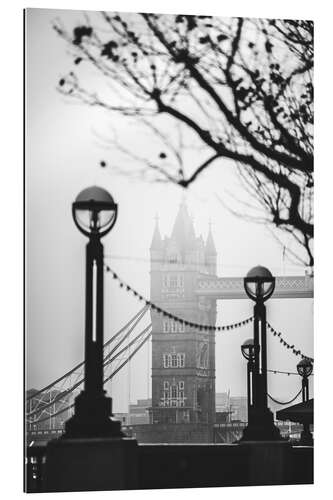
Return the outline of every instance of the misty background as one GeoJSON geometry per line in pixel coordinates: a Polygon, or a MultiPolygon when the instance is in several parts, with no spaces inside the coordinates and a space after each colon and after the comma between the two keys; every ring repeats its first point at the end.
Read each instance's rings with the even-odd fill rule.
{"type": "MultiPolygon", "coordinates": [[[[71,215],[71,204],[81,189],[95,183],[110,191],[119,206],[118,220],[112,232],[103,240],[107,264],[145,297],[149,298],[149,249],[157,213],[162,236],[169,236],[183,195],[183,189],[174,185],[154,183],[119,175],[116,166],[120,160],[117,151],[105,147],[100,135],[106,136],[111,126],[127,136],[127,147],[139,140],[134,128],[117,116],[67,100],[56,91],[56,84],[71,64],[67,46],[52,29],[52,21],[58,17],[70,26],[79,22],[83,15],[79,12],[31,9],[27,15],[26,69],[27,73],[26,100],[27,114],[26,139],[26,288],[26,374],[27,388],[42,388],[83,359],[84,335],[84,265],[86,240],[75,227],[71,215]],[[107,158],[107,168],[101,168],[100,160],[107,158]]],[[[210,219],[218,256],[218,276],[244,276],[253,265],[265,265],[276,275],[304,275],[304,269],[287,261],[280,246],[265,226],[246,221],[231,214],[218,200],[233,192],[246,199],[231,161],[214,165],[186,191],[186,200],[197,233],[206,238],[210,219]]],[[[309,299],[271,300],[267,304],[268,320],[276,330],[281,331],[285,339],[306,354],[313,357],[313,301],[309,299]]],[[[250,325],[241,329],[216,333],[216,392],[230,391],[231,396],[246,395],[246,364],[240,353],[240,344],[252,334],[250,325]]],[[[107,390],[112,393],[114,412],[126,412],[128,403],[150,396],[150,344],[149,342],[115,378],[107,390]]],[[[141,308],[141,304],[113,281],[110,274],[105,275],[105,340],[109,338],[141,308]]],[[[278,340],[268,333],[268,368],[294,372],[299,359],[282,347],[278,340]]],[[[217,325],[241,321],[252,314],[253,304],[247,300],[218,302],[217,325]]],[[[268,374],[269,393],[280,399],[290,399],[300,388],[300,377],[268,374]]]]}

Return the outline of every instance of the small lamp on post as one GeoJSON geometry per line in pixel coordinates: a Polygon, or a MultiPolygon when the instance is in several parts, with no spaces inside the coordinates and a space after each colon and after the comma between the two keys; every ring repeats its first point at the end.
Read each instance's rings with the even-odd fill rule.
{"type": "Polygon", "coordinates": [[[103,331],[104,315],[103,307],[104,295],[104,271],[103,246],[100,240],[112,229],[116,221],[118,208],[111,195],[105,190],[94,185],[81,191],[72,205],[72,213],[75,225],[89,240],[86,247],[86,289],[85,312],[85,353],[84,376],[84,388],[75,400],[75,413],[65,424],[65,438],[108,437],[123,437],[120,423],[112,418],[112,400],[106,396],[103,387],[103,353],[104,335],[103,331]]]}
{"type": "Polygon", "coordinates": [[[249,423],[252,419],[252,414],[254,398],[253,372],[254,367],[255,351],[254,341],[251,337],[250,339],[245,340],[241,347],[241,351],[244,358],[248,361],[247,366],[247,396],[248,418],[249,423]]]}
{"type": "Polygon", "coordinates": [[[267,351],[266,328],[266,310],[265,303],[273,294],[275,287],[275,279],[267,268],[260,266],[256,266],[250,270],[244,280],[244,285],[245,291],[249,298],[255,302],[254,309],[254,325],[253,348],[251,351],[253,358],[251,371],[252,375],[252,402],[248,425],[244,430],[241,441],[258,440],[282,440],[279,429],[274,425],[273,416],[267,405],[267,351]]]}
{"type": "MultiPolygon", "coordinates": [[[[305,403],[309,400],[309,382],[308,378],[312,373],[313,369],[313,365],[311,361],[307,358],[303,358],[297,365],[297,370],[298,374],[302,377],[302,402],[305,403]]],[[[305,445],[313,445],[313,439],[312,434],[310,431],[310,426],[309,422],[303,422],[303,430],[301,434],[300,444],[305,445]]]]}

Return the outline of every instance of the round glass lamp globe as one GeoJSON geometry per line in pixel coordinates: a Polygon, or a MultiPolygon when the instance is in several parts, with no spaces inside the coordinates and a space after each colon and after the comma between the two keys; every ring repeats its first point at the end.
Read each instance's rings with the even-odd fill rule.
{"type": "Polygon", "coordinates": [[[241,351],[244,358],[248,360],[250,359],[254,359],[255,353],[255,349],[253,337],[249,339],[245,340],[241,346],[241,351]]]}
{"type": "Polygon", "coordinates": [[[72,212],[74,221],[79,230],[84,234],[88,236],[92,234],[98,235],[99,237],[103,236],[111,230],[115,223],[117,218],[117,205],[109,192],[102,188],[97,186],[92,186],[81,191],[72,205],[72,212]]]}
{"type": "Polygon", "coordinates": [[[302,377],[306,377],[306,378],[310,376],[313,370],[313,365],[311,361],[309,359],[305,358],[304,358],[297,364],[297,368],[298,374],[302,377]]]}
{"type": "Polygon", "coordinates": [[[264,301],[268,299],[273,293],[275,288],[275,279],[270,271],[266,267],[262,266],[256,266],[249,271],[244,279],[244,287],[247,294],[252,300],[259,300],[264,301]]]}

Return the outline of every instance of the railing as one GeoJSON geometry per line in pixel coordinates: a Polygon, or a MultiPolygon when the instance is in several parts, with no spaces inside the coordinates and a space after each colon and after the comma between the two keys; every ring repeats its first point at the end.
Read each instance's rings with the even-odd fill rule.
{"type": "Polygon", "coordinates": [[[244,429],[247,425],[247,423],[245,422],[229,422],[227,423],[216,423],[214,424],[214,428],[227,429],[244,429]]]}
{"type": "Polygon", "coordinates": [[[30,430],[27,432],[27,436],[31,439],[43,437],[48,436],[52,436],[52,438],[58,437],[62,435],[63,433],[63,429],[43,429],[39,430],[35,429],[37,430],[30,430]]]}
{"type": "MultiPolygon", "coordinates": [[[[230,421],[232,422],[227,422],[215,423],[214,426],[216,428],[223,428],[227,429],[232,428],[237,428],[242,429],[246,427],[247,426],[247,422],[236,422],[230,421]]],[[[280,428],[287,429],[291,428],[290,429],[294,431],[303,428],[301,424],[293,422],[287,423],[285,422],[275,421],[275,425],[280,428]]]]}

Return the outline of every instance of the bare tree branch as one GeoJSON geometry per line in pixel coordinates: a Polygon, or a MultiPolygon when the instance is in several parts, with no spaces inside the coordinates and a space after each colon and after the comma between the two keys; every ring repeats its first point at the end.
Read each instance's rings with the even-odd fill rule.
{"type": "Polygon", "coordinates": [[[92,67],[97,78],[91,88],[83,70],[72,71],[59,80],[59,91],[69,98],[114,113],[138,117],[152,135],[163,143],[168,153],[168,162],[133,154],[139,164],[156,175],[156,179],[176,183],[185,188],[196,182],[215,160],[226,158],[234,162],[244,185],[258,205],[266,214],[266,222],[287,233],[293,232],[295,241],[308,256],[308,261],[312,266],[313,210],[313,24],[309,21],[221,18],[205,16],[142,14],[123,14],[102,12],[94,21],[89,16],[71,31],[64,28],[60,21],[54,23],[55,30],[70,46],[76,67],[92,67]],[[203,154],[197,165],[188,165],[184,153],[174,140],[175,123],[193,135],[196,148],[203,148],[203,154]],[[104,91],[95,92],[98,84],[112,90],[108,94],[104,91]],[[160,115],[170,127],[161,128],[160,115]]]}

